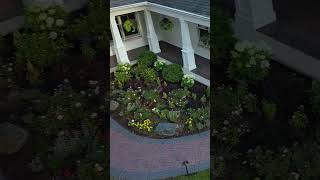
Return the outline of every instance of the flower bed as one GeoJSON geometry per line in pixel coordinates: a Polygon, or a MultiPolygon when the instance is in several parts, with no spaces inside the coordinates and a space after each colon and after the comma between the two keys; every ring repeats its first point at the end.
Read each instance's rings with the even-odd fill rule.
{"type": "Polygon", "coordinates": [[[138,60],[137,65],[131,66],[127,64],[118,65],[117,69],[112,76],[111,87],[111,101],[112,117],[121,124],[137,134],[143,135],[155,138],[164,138],[181,136],[196,133],[207,130],[210,124],[209,117],[209,88],[195,81],[191,75],[183,74],[182,70],[180,65],[174,64],[168,65],[157,59],[156,55],[151,52],[147,51],[140,55],[138,60]]]}

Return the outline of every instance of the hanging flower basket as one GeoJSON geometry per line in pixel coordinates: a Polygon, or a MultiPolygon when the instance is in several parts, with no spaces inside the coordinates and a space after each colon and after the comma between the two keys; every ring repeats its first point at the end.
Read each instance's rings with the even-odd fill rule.
{"type": "Polygon", "coordinates": [[[167,18],[163,18],[160,22],[160,26],[163,30],[170,31],[173,29],[174,25],[172,21],[171,21],[167,18]]]}
{"type": "Polygon", "coordinates": [[[128,32],[135,32],[136,30],[136,21],[133,19],[127,19],[124,23],[123,25],[124,29],[128,32]]]}

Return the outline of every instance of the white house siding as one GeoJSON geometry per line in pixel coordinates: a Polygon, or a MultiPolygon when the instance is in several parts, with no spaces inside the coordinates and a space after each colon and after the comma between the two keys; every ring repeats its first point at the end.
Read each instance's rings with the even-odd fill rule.
{"type": "MultiPolygon", "coordinates": [[[[151,12],[154,23],[155,29],[158,36],[159,41],[164,41],[176,46],[182,48],[181,34],[180,23],[178,19],[172,17],[168,17],[174,24],[174,27],[172,31],[166,31],[161,29],[159,23],[162,19],[163,18],[168,16],[160,14],[152,12],[151,12]]],[[[193,23],[189,23],[190,32],[192,44],[194,49],[195,53],[196,54],[205,58],[210,59],[210,52],[209,48],[204,48],[200,46],[198,46],[199,38],[198,29],[198,25],[193,23]]],[[[144,17],[144,13],[139,11],[141,19],[142,33],[143,31],[142,37],[130,39],[125,41],[124,42],[127,51],[148,45],[148,42],[146,36],[146,27],[144,17]]],[[[110,51],[110,56],[114,55],[113,49],[111,46],[110,51]]]]}
{"type": "MultiPolygon", "coordinates": [[[[159,39],[181,48],[182,46],[181,32],[180,23],[178,19],[170,17],[168,17],[174,24],[174,27],[172,31],[166,31],[161,29],[159,23],[162,19],[163,18],[167,16],[156,13],[153,13],[154,25],[159,39]]],[[[205,58],[210,59],[210,52],[209,48],[205,48],[198,46],[199,38],[198,29],[198,25],[193,23],[189,23],[189,27],[192,44],[193,47],[196,54],[205,58]]]]}

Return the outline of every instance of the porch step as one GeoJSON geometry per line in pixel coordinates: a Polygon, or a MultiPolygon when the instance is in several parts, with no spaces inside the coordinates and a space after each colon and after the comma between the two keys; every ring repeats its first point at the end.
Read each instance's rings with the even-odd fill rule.
{"type": "Polygon", "coordinates": [[[24,24],[24,16],[17,16],[12,18],[11,18],[4,21],[1,21],[0,24],[0,35],[3,35],[4,36],[21,28],[24,24]]]}
{"type": "Polygon", "coordinates": [[[271,37],[259,32],[256,32],[256,40],[262,40],[266,42],[272,49],[272,53],[274,54],[275,58],[275,60],[299,72],[311,77],[320,81],[320,59],[318,59],[302,52],[302,51],[283,43],[271,37]]]}
{"type": "MultiPolygon", "coordinates": [[[[243,19],[239,18],[238,21],[234,21],[232,25],[235,31],[235,35],[238,39],[243,40],[259,41],[263,41],[271,48],[271,52],[274,56],[273,59],[286,66],[315,79],[320,80],[320,60],[296,48],[282,42],[273,37],[260,32],[251,27],[249,23],[243,19]]],[[[271,29],[273,32],[277,30],[271,29]]]]}

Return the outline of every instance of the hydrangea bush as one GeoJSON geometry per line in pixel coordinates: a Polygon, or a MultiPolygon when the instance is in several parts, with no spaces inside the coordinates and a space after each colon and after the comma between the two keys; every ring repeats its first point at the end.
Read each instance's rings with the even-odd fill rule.
{"type": "Polygon", "coordinates": [[[156,60],[158,61],[154,62],[154,69],[157,71],[161,71],[166,64],[165,62],[161,60],[156,60]]]}
{"type": "Polygon", "coordinates": [[[241,42],[237,42],[235,46],[233,51],[231,51],[231,61],[228,70],[230,78],[237,81],[254,82],[262,80],[266,77],[269,71],[271,55],[267,46],[262,43],[260,44],[252,42],[246,41],[241,42]]]}
{"type": "Polygon", "coordinates": [[[186,88],[190,88],[194,86],[195,80],[194,82],[194,77],[193,75],[185,74],[182,78],[181,82],[181,86],[186,88]]]}

